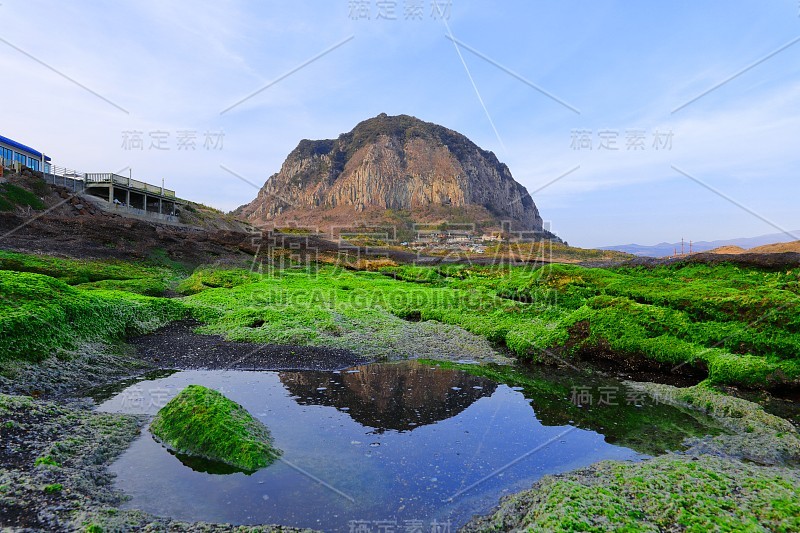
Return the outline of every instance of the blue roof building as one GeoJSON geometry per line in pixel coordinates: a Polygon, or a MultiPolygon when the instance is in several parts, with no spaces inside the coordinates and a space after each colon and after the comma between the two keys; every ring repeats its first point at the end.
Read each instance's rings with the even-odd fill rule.
{"type": "Polygon", "coordinates": [[[42,170],[45,172],[49,172],[51,158],[45,155],[41,152],[4,136],[0,135],[0,161],[4,165],[9,165],[17,162],[34,170],[42,170]],[[41,167],[44,163],[44,168],[41,167]]]}

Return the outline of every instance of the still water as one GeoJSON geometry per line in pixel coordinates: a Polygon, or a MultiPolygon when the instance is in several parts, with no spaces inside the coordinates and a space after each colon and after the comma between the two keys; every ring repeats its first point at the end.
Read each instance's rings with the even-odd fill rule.
{"type": "MultiPolygon", "coordinates": [[[[411,363],[377,364],[335,372],[182,371],[131,384],[99,405],[99,411],[153,415],[185,386],[197,383],[217,390],[245,407],[268,427],[283,456],[271,466],[250,475],[174,456],[145,431],[112,466],[118,488],[131,497],[125,506],[182,520],[255,524],[276,524],[346,532],[358,525],[377,531],[409,531],[418,526],[456,529],[474,515],[489,512],[503,495],[528,488],[543,475],[572,470],[603,459],[638,460],[654,452],[654,436],[665,430],[651,424],[647,406],[620,405],[597,416],[569,401],[566,385],[548,382],[545,393],[512,387],[460,371],[411,363]],[[615,427],[615,419],[626,420],[626,427],[615,427]]],[[[700,434],[703,426],[691,416],[659,406],[659,417],[668,410],[669,428],[692,426],[700,434]]],[[[685,435],[678,430],[677,443],[685,435]]]]}

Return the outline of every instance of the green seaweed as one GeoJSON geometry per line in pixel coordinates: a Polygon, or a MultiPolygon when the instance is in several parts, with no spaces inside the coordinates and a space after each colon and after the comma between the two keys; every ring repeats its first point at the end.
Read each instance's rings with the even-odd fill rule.
{"type": "Polygon", "coordinates": [[[182,268],[168,268],[158,264],[139,262],[132,262],[117,260],[75,259],[50,256],[29,254],[0,250],[0,270],[35,273],[51,276],[70,285],[93,283],[108,280],[156,280],[166,283],[170,283],[186,275],[182,268]]]}
{"type": "Polygon", "coordinates": [[[94,341],[111,342],[121,340],[132,334],[149,332],[169,322],[183,317],[186,311],[180,302],[170,299],[149,297],[123,291],[101,290],[81,290],[46,275],[0,270],[0,362],[11,359],[40,360],[61,350],[75,349],[79,343],[94,341]]]}
{"type": "Polygon", "coordinates": [[[45,455],[47,456],[42,456],[37,458],[34,463],[35,466],[45,465],[49,466],[58,467],[62,466],[54,458],[49,455],[45,455]]]}
{"type": "Polygon", "coordinates": [[[251,416],[244,408],[217,392],[199,385],[189,385],[160,410],[150,426],[150,432],[175,453],[197,457],[226,464],[247,472],[254,472],[271,464],[283,453],[273,446],[269,431],[262,423],[251,416]]]}
{"type": "Polygon", "coordinates": [[[184,300],[196,318],[206,323],[200,332],[221,334],[232,340],[334,346],[355,349],[381,339],[360,337],[358,331],[374,331],[390,345],[399,326],[389,316],[418,321],[433,321],[456,326],[508,348],[521,360],[552,363],[607,356],[633,365],[645,363],[668,370],[675,367],[707,374],[712,382],[771,388],[800,381],[800,296],[797,289],[800,270],[772,271],[728,265],[642,268],[591,269],[573,265],[551,265],[542,268],[456,265],[443,267],[389,266],[381,272],[354,272],[328,267],[273,272],[263,278],[246,271],[226,271],[223,279],[236,280],[213,290],[202,281],[210,276],[204,269],[183,283],[200,291],[184,300]]]}
{"type": "MultiPolygon", "coordinates": [[[[462,329],[508,349],[522,361],[575,364],[583,358],[611,358],[625,365],[681,369],[708,376],[710,382],[764,388],[800,384],[800,269],[772,270],[726,264],[643,267],[593,268],[554,264],[538,268],[526,267],[449,265],[433,267],[403,266],[384,267],[380,272],[348,271],[329,266],[311,265],[303,269],[270,269],[267,276],[241,269],[199,268],[177,286],[181,293],[191,295],[180,301],[141,297],[160,294],[180,277],[180,272],[161,266],[119,262],[83,261],[0,252],[0,297],[13,304],[0,310],[0,360],[11,357],[37,360],[59,348],[70,348],[76,340],[117,339],[181,317],[187,310],[203,324],[199,333],[220,334],[231,340],[336,347],[360,351],[367,356],[392,359],[423,355],[426,342],[406,343],[411,330],[442,336],[441,324],[462,329]],[[28,272],[49,276],[51,281],[11,273],[28,272]],[[404,320],[423,323],[411,329],[404,320]],[[51,283],[53,277],[72,287],[51,283]],[[87,316],[99,327],[88,328],[87,316]]],[[[462,336],[463,352],[473,358],[487,347],[462,336]]]]}
{"type": "Polygon", "coordinates": [[[791,423],[766,412],[757,404],[720,393],[707,384],[684,388],[648,383],[629,382],[628,386],[645,391],[664,403],[684,406],[707,413],[731,433],[695,440],[685,454],[669,454],[637,463],[606,461],[575,472],[543,478],[530,489],[504,499],[492,515],[473,520],[465,529],[469,531],[494,531],[521,530],[567,532],[634,531],[796,531],[800,530],[800,471],[793,467],[800,457],[800,436],[791,423]]]}
{"type": "Polygon", "coordinates": [[[211,288],[231,288],[259,280],[259,274],[239,269],[225,269],[199,268],[193,272],[192,276],[183,280],[176,288],[177,292],[186,295],[195,294],[211,288]]]}
{"type": "Polygon", "coordinates": [[[649,531],[685,531],[694,532],[717,531],[800,531],[800,476],[796,470],[760,467],[750,464],[708,456],[692,457],[671,454],[639,463],[602,462],[587,469],[559,476],[548,476],[537,482],[533,489],[513,495],[503,501],[499,510],[489,517],[474,520],[466,531],[502,531],[517,530],[562,532],[649,531]]]}
{"type": "Polygon", "coordinates": [[[63,484],[59,483],[54,483],[56,484],[51,484],[44,487],[43,491],[46,493],[51,494],[55,494],[60,492],[64,489],[63,484]]]}

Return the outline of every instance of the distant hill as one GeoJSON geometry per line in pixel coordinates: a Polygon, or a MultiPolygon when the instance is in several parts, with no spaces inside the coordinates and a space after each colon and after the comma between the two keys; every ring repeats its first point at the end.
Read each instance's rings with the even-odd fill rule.
{"type": "Polygon", "coordinates": [[[512,177],[510,170],[492,152],[484,150],[456,131],[406,115],[392,116],[381,114],[356,125],[352,131],[329,140],[302,140],[288,156],[280,170],[269,178],[253,201],[238,208],[234,214],[262,227],[304,227],[333,232],[333,228],[364,226],[403,226],[410,230],[416,224],[439,224],[445,222],[473,225],[479,232],[499,228],[507,220],[512,230],[537,232],[546,238],[557,239],[543,228],[542,219],[528,191],[512,177]]]}
{"type": "Polygon", "coordinates": [[[722,254],[729,255],[734,254],[738,254],[747,253],[747,250],[738,246],[724,246],[712,249],[708,253],[722,254]]]}
{"type": "Polygon", "coordinates": [[[748,252],[755,253],[778,253],[793,252],[800,253],[800,240],[783,243],[778,243],[761,246],[748,250],[748,252]]]}
{"type": "MultiPolygon", "coordinates": [[[[767,245],[786,243],[794,241],[800,236],[800,229],[788,232],[796,236],[794,239],[785,233],[776,233],[763,235],[755,237],[738,238],[726,240],[692,242],[692,252],[703,252],[725,247],[737,247],[743,250],[738,252],[731,248],[726,252],[717,251],[714,253],[742,253],[751,249],[767,245]]],[[[671,243],[663,242],[655,245],[647,245],[631,244],[600,247],[601,250],[611,250],[624,252],[639,256],[660,257],[669,257],[677,250],[680,254],[681,242],[671,243]]],[[[685,253],[689,253],[689,241],[687,240],[684,246],[685,253]]],[[[761,253],[771,253],[768,251],[761,251],[761,253]]]]}

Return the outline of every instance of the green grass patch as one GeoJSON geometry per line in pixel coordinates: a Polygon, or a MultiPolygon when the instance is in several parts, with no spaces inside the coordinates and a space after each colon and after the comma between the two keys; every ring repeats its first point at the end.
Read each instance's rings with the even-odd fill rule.
{"type": "Polygon", "coordinates": [[[2,183],[0,186],[0,211],[10,211],[18,207],[30,207],[37,210],[45,209],[45,203],[34,194],[21,187],[8,183],[2,183]]]}
{"type": "Polygon", "coordinates": [[[178,308],[185,304],[195,318],[205,323],[199,332],[225,335],[230,340],[339,347],[358,350],[369,356],[382,357],[391,352],[395,358],[414,354],[399,340],[408,333],[401,320],[432,321],[459,327],[509,349],[520,359],[539,363],[609,355],[628,362],[647,360],[668,369],[682,364],[706,371],[711,382],[767,388],[800,381],[800,269],[770,270],[729,265],[688,265],[606,269],[554,264],[542,268],[454,265],[433,267],[387,266],[379,272],[353,271],[328,266],[270,271],[268,277],[241,269],[200,268],[184,280],[174,264],[142,264],[108,261],[81,261],[0,251],[0,296],[14,304],[0,310],[0,359],[11,354],[34,360],[55,346],[70,346],[70,339],[119,338],[181,316],[178,308]],[[142,297],[158,295],[176,283],[178,291],[189,296],[180,303],[142,297]],[[9,271],[41,274],[64,282],[69,288],[40,279],[10,276],[9,271]],[[100,327],[88,327],[91,319],[100,327]],[[39,327],[43,322],[56,327],[39,327]]]}
{"type": "Polygon", "coordinates": [[[150,263],[138,263],[115,260],[85,260],[19,253],[0,250],[0,270],[43,274],[60,280],[70,285],[76,285],[101,282],[140,280],[146,282],[157,281],[166,285],[186,276],[182,268],[172,268],[150,263]]]}
{"type": "Polygon", "coordinates": [[[264,279],[246,271],[199,271],[182,283],[185,293],[196,293],[185,301],[197,318],[207,323],[202,332],[222,334],[233,340],[341,346],[351,348],[344,339],[357,330],[380,332],[392,327],[386,321],[386,313],[405,319],[440,322],[458,326],[508,348],[521,359],[539,362],[590,357],[601,351],[629,361],[649,360],[668,368],[684,364],[707,370],[712,382],[761,387],[796,382],[800,376],[800,296],[797,289],[800,270],[772,271],[728,265],[643,268],[591,269],[573,265],[552,265],[540,268],[514,267],[475,267],[455,265],[438,267],[397,266],[382,269],[382,273],[346,271],[330,267],[308,270],[278,271],[264,279]]]}
{"type": "Polygon", "coordinates": [[[148,263],[138,263],[110,260],[83,260],[0,251],[0,362],[11,359],[39,360],[60,350],[70,350],[87,341],[115,342],[132,334],[145,333],[184,316],[185,312],[179,301],[160,298],[146,298],[160,295],[186,275],[183,271],[148,263]]]}
{"type": "Polygon", "coordinates": [[[189,277],[185,279],[177,286],[176,291],[182,294],[187,295],[195,294],[211,288],[231,288],[260,280],[259,274],[239,269],[230,269],[230,270],[207,268],[199,268],[189,277]]]}
{"type": "Polygon", "coordinates": [[[152,278],[137,278],[133,279],[118,280],[116,279],[108,279],[76,285],[77,288],[88,290],[110,290],[121,291],[148,296],[161,296],[169,287],[169,283],[166,279],[152,278]]]}
{"type": "Polygon", "coordinates": [[[153,435],[175,452],[226,464],[247,472],[254,472],[271,464],[283,453],[273,446],[269,431],[261,422],[254,418],[241,406],[215,391],[198,385],[189,385],[160,410],[149,429],[153,435]]]}

